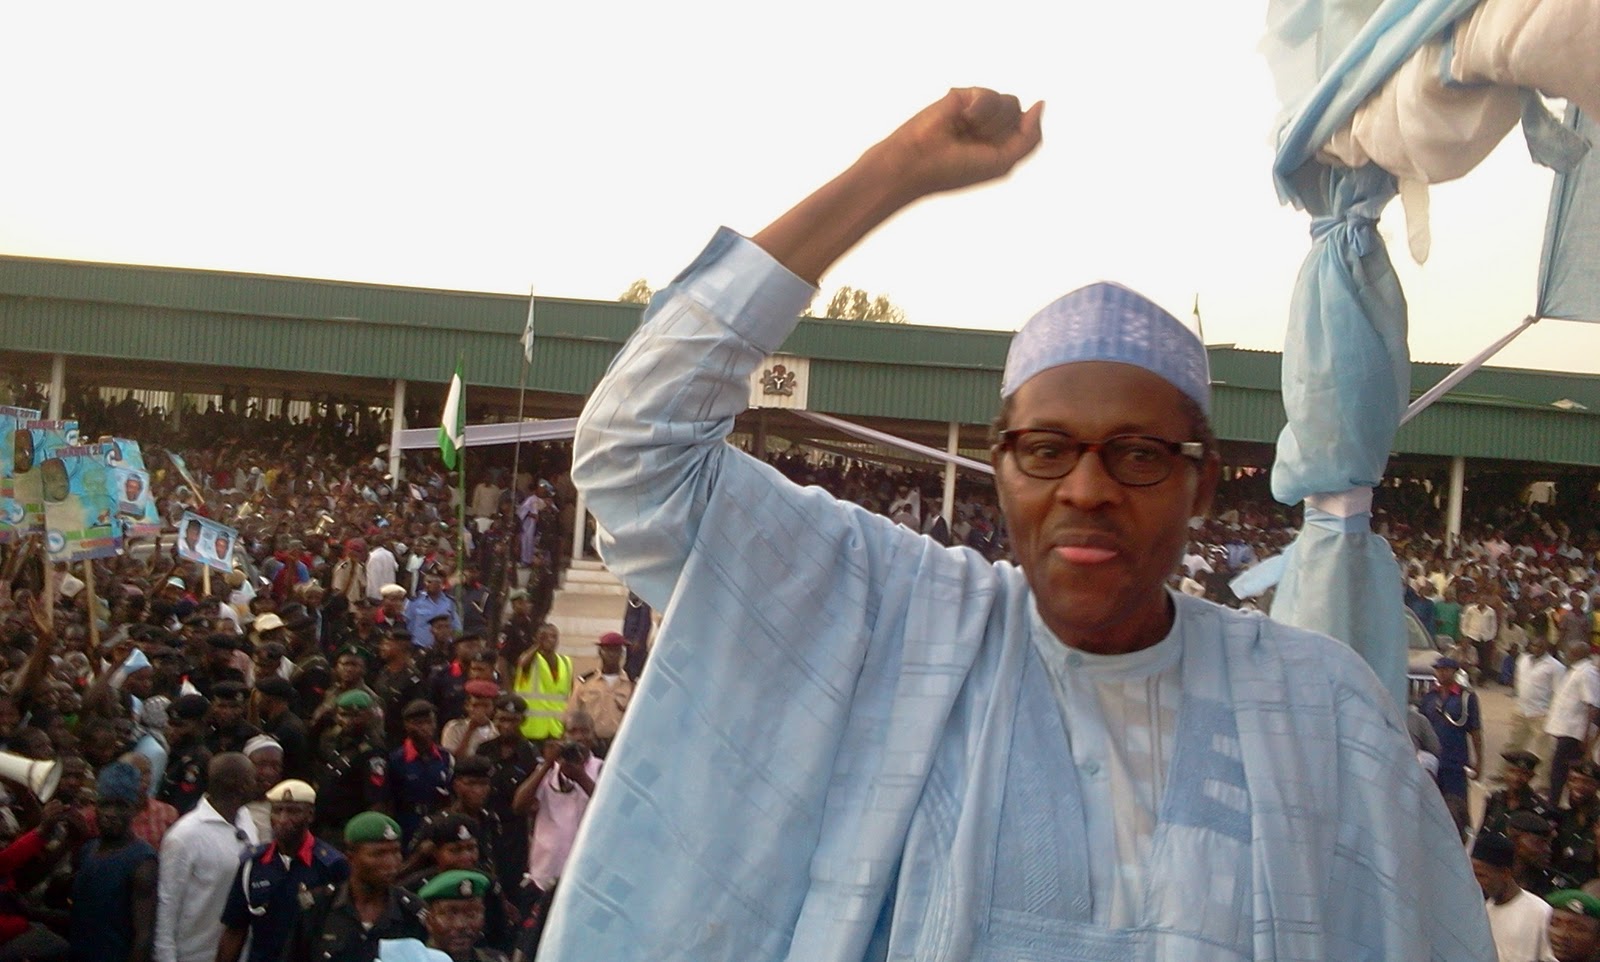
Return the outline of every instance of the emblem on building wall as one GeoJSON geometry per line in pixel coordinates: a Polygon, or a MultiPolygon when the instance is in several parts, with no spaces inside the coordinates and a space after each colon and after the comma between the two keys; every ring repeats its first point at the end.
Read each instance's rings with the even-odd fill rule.
{"type": "Polygon", "coordinates": [[[793,397],[798,379],[796,373],[790,370],[783,363],[777,363],[765,369],[761,376],[762,391],[764,395],[772,396],[793,397]]]}

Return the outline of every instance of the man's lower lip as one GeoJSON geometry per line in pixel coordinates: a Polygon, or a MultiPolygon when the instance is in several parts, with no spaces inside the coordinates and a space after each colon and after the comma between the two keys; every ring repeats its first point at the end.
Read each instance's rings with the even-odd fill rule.
{"type": "Polygon", "coordinates": [[[1117,557],[1118,552],[1111,549],[1082,546],[1059,546],[1053,549],[1056,556],[1067,563],[1082,565],[1095,565],[1108,562],[1117,557]]]}

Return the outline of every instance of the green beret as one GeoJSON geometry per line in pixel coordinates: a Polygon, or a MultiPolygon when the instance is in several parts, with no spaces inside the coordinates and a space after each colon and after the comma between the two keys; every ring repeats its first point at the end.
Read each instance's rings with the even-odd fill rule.
{"type": "Polygon", "coordinates": [[[448,870],[434,877],[423,886],[417,895],[426,902],[448,899],[481,898],[488,892],[489,880],[485,875],[469,870],[448,870]]]}
{"type": "Polygon", "coordinates": [[[343,656],[350,655],[366,659],[366,654],[359,646],[352,644],[347,644],[342,646],[335,652],[334,659],[336,661],[343,656]]]}
{"type": "Polygon", "coordinates": [[[373,702],[371,696],[365,691],[358,689],[354,689],[341,694],[336,701],[336,707],[341,708],[364,710],[370,708],[373,702]]]}
{"type": "Polygon", "coordinates": [[[356,816],[347,822],[344,831],[345,842],[349,844],[394,841],[398,842],[401,838],[400,828],[395,820],[379,812],[369,811],[356,816]]]}
{"type": "Polygon", "coordinates": [[[1545,897],[1547,902],[1557,910],[1564,910],[1591,918],[1600,919],[1600,899],[1580,890],[1562,890],[1553,892],[1545,897]]]}

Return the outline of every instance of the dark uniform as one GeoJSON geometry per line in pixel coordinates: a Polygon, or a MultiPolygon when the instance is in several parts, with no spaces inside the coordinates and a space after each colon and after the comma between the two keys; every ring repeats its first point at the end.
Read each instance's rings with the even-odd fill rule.
{"type": "Polygon", "coordinates": [[[366,732],[360,732],[353,738],[332,736],[324,740],[316,771],[316,824],[318,834],[337,835],[351,818],[370,809],[380,807],[388,800],[385,751],[366,732]]]}
{"type": "Polygon", "coordinates": [[[164,774],[162,786],[156,797],[171,805],[182,815],[194,809],[205,792],[207,784],[207,771],[213,754],[203,741],[195,740],[173,746],[164,774]]]}
{"type": "Polygon", "coordinates": [[[232,929],[249,929],[251,934],[248,962],[279,962],[303,910],[310,907],[317,896],[331,897],[336,888],[349,878],[349,865],[344,856],[331,846],[309,834],[298,852],[279,852],[275,842],[253,847],[242,862],[229,893],[222,917],[222,924],[232,929]]]}
{"type": "Polygon", "coordinates": [[[425,699],[427,694],[423,674],[413,661],[408,661],[401,671],[392,671],[386,667],[379,671],[369,686],[377,695],[379,704],[382,709],[386,736],[389,744],[398,745],[405,739],[403,714],[404,707],[414,700],[425,699]]]}
{"type": "Polygon", "coordinates": [[[541,757],[532,744],[518,734],[508,737],[497,737],[479,745],[476,754],[491,760],[490,789],[487,805],[502,827],[495,842],[492,855],[501,885],[514,894],[518,893],[526,869],[528,854],[527,819],[512,811],[512,803],[517,789],[538,766],[541,757]]]}
{"type": "Polygon", "coordinates": [[[1552,846],[1552,866],[1562,874],[1575,878],[1580,886],[1595,877],[1597,873],[1596,849],[1593,834],[1594,825],[1600,817],[1600,799],[1590,799],[1587,803],[1557,812],[1554,817],[1556,831],[1552,846]]]}
{"type": "Polygon", "coordinates": [[[389,754],[387,765],[388,791],[396,818],[403,831],[405,842],[408,848],[423,818],[449,804],[451,797],[450,786],[454,770],[454,760],[450,753],[436,744],[420,752],[408,738],[401,746],[389,754]]]}
{"type": "Polygon", "coordinates": [[[263,720],[264,733],[278,741],[283,750],[283,777],[311,780],[310,745],[305,722],[290,710],[286,709],[273,718],[263,720]]]}
{"type": "Polygon", "coordinates": [[[1552,867],[1533,867],[1517,876],[1516,880],[1520,887],[1540,898],[1544,897],[1552,892],[1578,888],[1582,883],[1573,877],[1558,871],[1552,867]]]}
{"type": "Polygon", "coordinates": [[[249,741],[262,733],[260,728],[241,720],[224,727],[212,727],[207,737],[207,745],[214,755],[229,752],[242,752],[244,745],[249,741]]]}
{"type": "Polygon", "coordinates": [[[1504,834],[1508,829],[1508,820],[1511,814],[1518,811],[1526,810],[1548,821],[1555,822],[1557,811],[1541,795],[1531,789],[1524,789],[1514,796],[1509,788],[1492,794],[1487,800],[1483,821],[1479,829],[1480,833],[1490,832],[1504,834]]]}
{"type": "Polygon", "coordinates": [[[369,928],[364,925],[349,897],[347,882],[331,893],[316,897],[311,906],[301,913],[283,958],[284,962],[376,962],[380,939],[414,939],[426,942],[428,934],[420,918],[424,905],[416,895],[397,886],[391,888],[389,902],[383,915],[369,928]]]}
{"type": "Polygon", "coordinates": [[[467,667],[458,661],[453,660],[434,670],[429,680],[427,698],[435,707],[440,724],[465,716],[467,667]]]}

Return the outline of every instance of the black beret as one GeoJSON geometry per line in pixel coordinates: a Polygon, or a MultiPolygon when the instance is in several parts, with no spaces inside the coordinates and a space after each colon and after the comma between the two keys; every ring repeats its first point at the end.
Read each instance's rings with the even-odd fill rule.
{"type": "Polygon", "coordinates": [[[291,683],[280,676],[273,675],[262,679],[256,683],[256,690],[265,696],[292,703],[296,695],[295,690],[291,683]]]}

